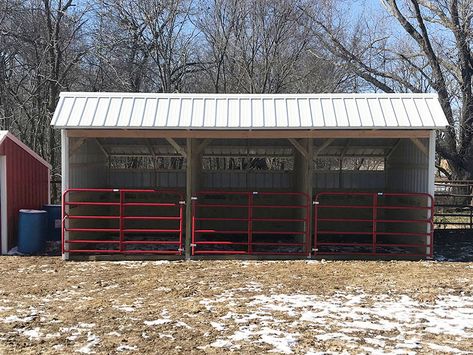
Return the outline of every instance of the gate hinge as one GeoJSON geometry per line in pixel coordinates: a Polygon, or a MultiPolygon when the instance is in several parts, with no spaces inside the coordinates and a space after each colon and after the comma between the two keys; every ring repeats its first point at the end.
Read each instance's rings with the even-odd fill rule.
{"type": "Polygon", "coordinates": [[[191,243],[190,246],[192,247],[196,247],[197,245],[198,244],[191,243]]]}
{"type": "Polygon", "coordinates": [[[113,192],[118,192],[121,190],[116,188],[115,188],[114,187],[113,192]]]}
{"type": "Polygon", "coordinates": [[[257,191],[253,191],[252,193],[253,195],[257,195],[259,193],[257,191]]]}
{"type": "Polygon", "coordinates": [[[185,205],[186,203],[186,201],[179,201],[180,206],[181,205],[185,205]]]}
{"type": "Polygon", "coordinates": [[[195,196],[192,196],[191,199],[192,200],[196,200],[199,199],[195,196]]]}
{"type": "Polygon", "coordinates": [[[185,249],[183,248],[178,248],[178,251],[181,252],[185,251],[185,249]]]}
{"type": "Polygon", "coordinates": [[[313,201],[313,205],[319,205],[319,201],[313,201]]]}
{"type": "Polygon", "coordinates": [[[318,250],[318,248],[312,248],[312,251],[317,252],[318,250]]]}
{"type": "Polygon", "coordinates": [[[379,196],[383,196],[384,193],[382,192],[378,192],[377,195],[379,196]]]}

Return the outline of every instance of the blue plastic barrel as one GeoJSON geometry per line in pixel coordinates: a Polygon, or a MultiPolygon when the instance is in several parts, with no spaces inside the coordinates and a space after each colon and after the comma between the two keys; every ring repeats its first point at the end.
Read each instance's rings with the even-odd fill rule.
{"type": "Polygon", "coordinates": [[[61,240],[61,216],[62,214],[61,205],[48,204],[43,206],[43,208],[47,213],[47,229],[45,241],[57,241],[61,240]]]}
{"type": "Polygon", "coordinates": [[[18,239],[18,252],[26,254],[34,254],[39,252],[44,249],[45,243],[45,238],[47,227],[47,212],[43,210],[35,210],[21,209],[19,212],[18,239]]]}

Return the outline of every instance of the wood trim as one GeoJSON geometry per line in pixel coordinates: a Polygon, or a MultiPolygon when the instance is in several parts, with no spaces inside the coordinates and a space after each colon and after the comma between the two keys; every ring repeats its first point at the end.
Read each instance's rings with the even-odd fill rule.
{"type": "Polygon", "coordinates": [[[5,255],[8,253],[8,249],[10,246],[8,244],[8,220],[7,215],[8,211],[7,188],[7,166],[6,162],[7,158],[6,156],[0,156],[0,222],[1,226],[0,230],[1,238],[1,254],[5,255]]]}
{"type": "Polygon", "coordinates": [[[283,139],[292,138],[389,138],[429,138],[431,130],[398,130],[394,129],[376,130],[350,129],[352,130],[331,130],[327,129],[321,130],[221,130],[130,130],[115,129],[113,130],[103,129],[70,129],[66,131],[68,137],[101,138],[196,138],[245,139],[252,138],[256,139],[273,138],[279,138],[283,139]]]}
{"type": "MultiPolygon", "coordinates": [[[[61,155],[61,167],[62,195],[69,187],[69,176],[70,168],[69,164],[70,162],[70,153],[69,138],[66,130],[61,130],[61,148],[62,146],[61,155]]],[[[69,260],[70,254],[67,252],[62,255],[62,260],[69,260]]],[[[63,237],[65,242],[69,241],[69,236],[68,232],[62,232],[64,233],[63,237]]]]}
{"type": "Polygon", "coordinates": [[[424,155],[428,157],[429,155],[429,148],[424,145],[418,138],[410,138],[410,139],[418,148],[424,155]]]}
{"type": "Polygon", "coordinates": [[[288,138],[288,139],[295,148],[307,159],[309,159],[309,154],[308,152],[296,139],[292,138],[288,138]]]}
{"type": "Polygon", "coordinates": [[[180,146],[173,138],[167,137],[166,138],[166,139],[171,146],[179,153],[182,157],[187,158],[187,155],[185,149],[180,146]]]}
{"type": "Polygon", "coordinates": [[[316,151],[314,153],[313,159],[314,159],[326,148],[335,140],[332,138],[330,138],[326,140],[320,147],[316,147],[316,151]]]}

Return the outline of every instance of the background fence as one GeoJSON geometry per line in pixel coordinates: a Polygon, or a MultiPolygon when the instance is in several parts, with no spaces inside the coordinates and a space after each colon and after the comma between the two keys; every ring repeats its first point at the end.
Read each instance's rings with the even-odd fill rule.
{"type": "Polygon", "coordinates": [[[444,180],[446,181],[440,180],[435,182],[435,227],[438,229],[473,229],[473,180],[444,180]]]}

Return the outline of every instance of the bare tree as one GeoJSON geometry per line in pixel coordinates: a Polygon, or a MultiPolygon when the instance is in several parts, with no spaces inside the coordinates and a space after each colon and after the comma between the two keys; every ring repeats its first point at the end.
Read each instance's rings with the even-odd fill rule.
{"type": "MultiPolygon", "coordinates": [[[[206,44],[206,57],[213,65],[208,67],[207,72],[215,92],[246,92],[251,93],[309,91],[325,91],[313,85],[318,81],[303,81],[322,67],[333,66],[328,62],[316,62],[308,50],[316,50],[309,31],[302,23],[304,12],[298,7],[303,1],[273,0],[215,0],[210,2],[202,0],[196,24],[204,36],[206,44]]],[[[331,79],[329,85],[336,81],[331,79]]]]}
{"type": "Polygon", "coordinates": [[[386,92],[437,92],[443,110],[450,124],[446,132],[439,134],[437,152],[448,161],[454,178],[473,178],[473,131],[472,124],[473,116],[472,75],[473,65],[470,44],[473,39],[473,31],[471,22],[473,15],[473,5],[472,1],[450,0],[381,0],[390,17],[380,17],[373,13],[369,13],[359,21],[356,26],[347,27],[347,18],[341,11],[337,11],[337,2],[328,3],[332,11],[314,11],[308,7],[303,8],[308,16],[309,23],[315,37],[324,44],[328,56],[336,58],[336,62],[348,67],[373,88],[386,92]]]}
{"type": "Polygon", "coordinates": [[[0,104],[4,119],[2,123],[3,128],[11,130],[50,162],[53,167],[53,174],[59,174],[59,145],[57,132],[49,126],[61,90],[68,88],[68,81],[73,70],[79,63],[85,52],[85,46],[79,41],[86,19],[87,8],[75,6],[73,0],[43,0],[11,1],[5,0],[0,2],[0,6],[3,10],[0,25],[2,48],[0,56],[0,104]]]}
{"type": "Polygon", "coordinates": [[[192,13],[192,2],[187,0],[169,0],[157,2],[152,0],[120,0],[114,1],[100,0],[98,35],[95,42],[96,52],[102,63],[108,64],[109,77],[115,77],[114,81],[122,90],[131,91],[147,91],[172,92],[180,89],[186,75],[200,69],[200,63],[194,54],[196,35],[195,30],[190,21],[192,13]]]}

